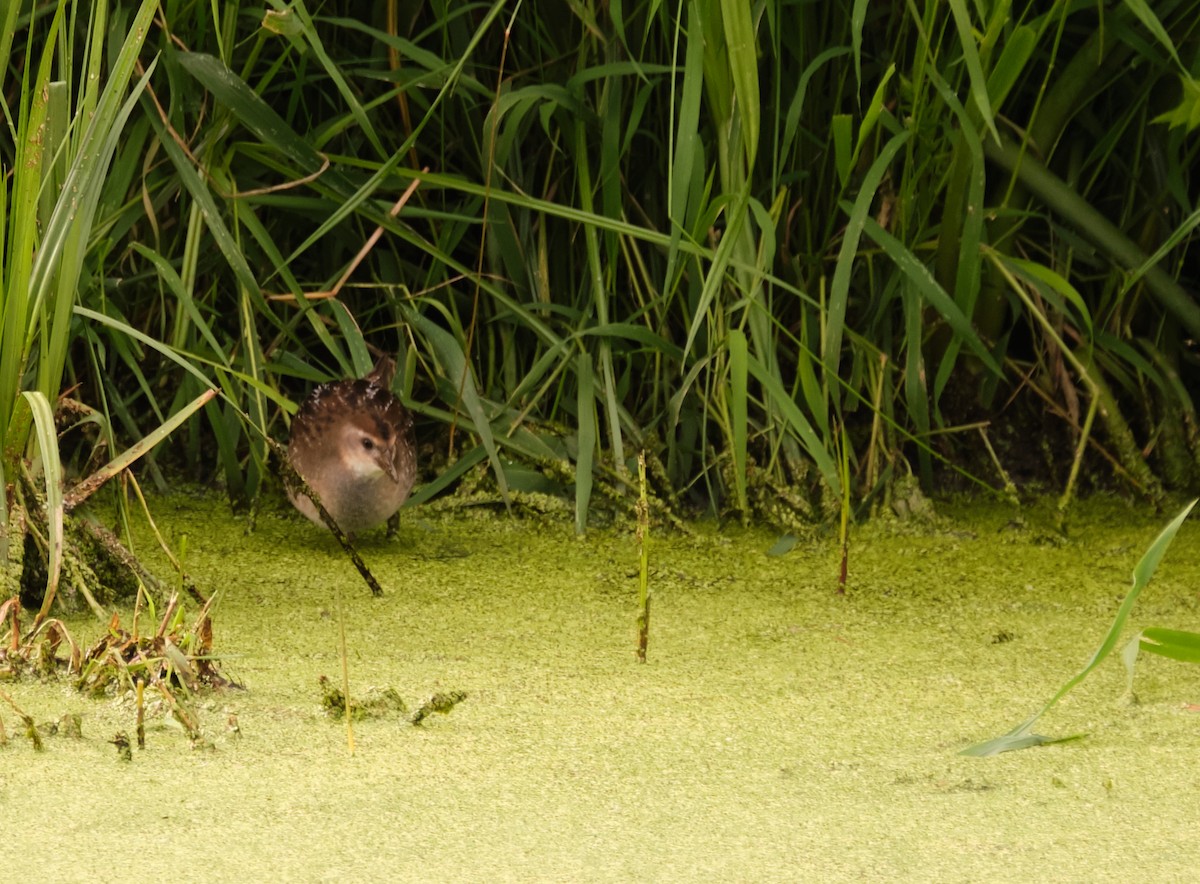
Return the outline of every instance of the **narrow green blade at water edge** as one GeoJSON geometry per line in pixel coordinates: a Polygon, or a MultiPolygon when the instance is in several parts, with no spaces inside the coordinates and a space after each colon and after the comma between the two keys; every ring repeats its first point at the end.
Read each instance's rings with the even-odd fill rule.
{"type": "Polygon", "coordinates": [[[1149,627],[1142,631],[1139,644],[1141,650],[1184,662],[1200,663],[1200,633],[1153,627],[1149,627]]]}
{"type": "MultiPolygon", "coordinates": [[[[1141,591],[1148,584],[1175,535],[1197,502],[1193,500],[1166,526],[1147,550],[1133,570],[1133,585],[1123,601],[1105,637],[1084,668],[1064,684],[1042,709],[1003,737],[970,746],[959,753],[965,755],[984,756],[1046,742],[1046,738],[1039,738],[1039,743],[1023,743],[1034,723],[1089,674],[1114,649],[1126,621],[1141,591]]],[[[1127,652],[1125,660],[1128,669],[1132,666],[1127,652]]]]}
{"type": "Polygon", "coordinates": [[[1006,735],[974,745],[963,750],[959,754],[976,757],[989,757],[1009,751],[1044,745],[1074,741],[1083,738],[1086,734],[1081,733],[1062,737],[1048,737],[1040,734],[1006,735]]]}

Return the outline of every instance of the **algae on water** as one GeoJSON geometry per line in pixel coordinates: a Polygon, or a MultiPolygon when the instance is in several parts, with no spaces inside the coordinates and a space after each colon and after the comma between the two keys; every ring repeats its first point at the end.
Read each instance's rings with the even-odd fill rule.
{"type": "MultiPolygon", "coordinates": [[[[934,524],[868,522],[854,530],[846,596],[834,594],[839,552],[830,538],[801,539],[786,555],[767,556],[778,536],[764,531],[699,525],[688,537],[657,530],[649,569],[655,596],[653,653],[644,667],[633,660],[638,563],[633,530],[595,529],[577,540],[572,524],[406,511],[397,542],[366,536],[360,547],[386,594],[373,599],[330,541],[289,513],[266,511],[250,535],[222,501],[173,496],[152,504],[163,532],[189,535],[189,570],[201,585],[224,587],[213,613],[214,651],[246,690],[197,695],[196,710],[212,751],[192,752],[187,734],[161,709],[147,713],[146,748],[120,764],[108,739],[135,726],[132,698],[86,699],[62,684],[19,681],[3,688],[37,722],[80,713],[83,740],[47,740],[41,754],[19,739],[9,710],[3,796],[22,821],[10,834],[9,875],[29,879],[106,878],[120,854],[123,874],[159,878],[202,867],[207,881],[244,880],[247,873],[296,880],[402,878],[638,880],[750,879],[819,873],[825,880],[1040,879],[1048,867],[1064,879],[1188,877],[1200,812],[1195,802],[1161,800],[1191,781],[1199,740],[1194,669],[1156,658],[1142,661],[1137,707],[1114,705],[1126,678],[1115,660],[1099,668],[1056,706],[1046,724],[1057,732],[1091,731],[1090,740],[985,762],[956,755],[959,749],[1007,726],[1013,709],[1042,702],[1084,662],[1127,591],[1129,570],[1162,527],[1160,517],[1102,497],[1080,504],[1070,537],[1055,546],[1036,542],[1041,525],[1053,525],[1053,503],[1026,510],[1027,527],[1013,526],[1008,508],[942,502],[934,524]],[[462,690],[470,697],[432,727],[397,727],[404,715],[357,721],[355,755],[320,704],[316,678],[340,669],[332,586],[341,583],[352,696],[382,684],[409,698],[462,690]],[[154,831],[154,850],[127,850],[130,831],[154,831]],[[95,813],[104,796],[121,796],[119,814],[95,813]],[[45,851],[45,832],[55,831],[55,851],[45,851]]],[[[1188,521],[1135,609],[1133,624],[1194,630],[1200,610],[1200,545],[1188,521]]],[[[86,644],[102,629],[94,620],[74,616],[67,625],[86,644]]]]}

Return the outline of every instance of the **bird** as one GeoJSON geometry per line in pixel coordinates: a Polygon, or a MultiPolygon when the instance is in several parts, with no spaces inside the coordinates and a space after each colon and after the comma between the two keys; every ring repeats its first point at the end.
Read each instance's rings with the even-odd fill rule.
{"type": "MultiPolygon", "coordinates": [[[[320,498],[323,505],[344,532],[352,536],[389,520],[406,500],[414,484],[417,467],[411,415],[390,389],[396,362],[384,354],[364,378],[327,382],[316,387],[301,405],[291,425],[288,456],[292,466],[320,498]]],[[[304,493],[289,487],[288,496],[293,505],[313,523],[324,526],[315,505],[304,493]]]]}

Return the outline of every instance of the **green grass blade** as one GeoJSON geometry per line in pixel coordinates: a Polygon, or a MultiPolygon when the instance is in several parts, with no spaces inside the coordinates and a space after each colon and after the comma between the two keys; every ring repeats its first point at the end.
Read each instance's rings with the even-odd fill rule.
{"type": "Polygon", "coordinates": [[[682,362],[684,354],[682,349],[677,345],[644,326],[626,322],[611,322],[603,325],[599,324],[582,329],[577,333],[580,338],[594,337],[619,339],[639,344],[648,350],[658,353],[671,362],[682,362]]]}
{"type": "Polygon", "coordinates": [[[1180,321],[1192,336],[1200,338],[1200,307],[1180,283],[1159,267],[1149,264],[1146,255],[1137,243],[1092,206],[1085,198],[1019,145],[1004,138],[998,145],[988,141],[984,148],[989,159],[1006,169],[1015,172],[1018,179],[1097,246],[1112,261],[1128,270],[1142,269],[1145,283],[1162,305],[1180,321]]]}
{"type": "Polygon", "coordinates": [[[593,464],[597,439],[596,410],[594,395],[594,372],[591,357],[587,352],[580,352],[577,358],[577,422],[578,448],[576,461],[575,514],[575,526],[577,534],[582,534],[586,531],[587,516],[593,484],[593,464]]]}
{"type": "Polygon", "coordinates": [[[1127,673],[1127,691],[1132,697],[1136,663],[1139,652],[1143,651],[1183,662],[1200,663],[1200,633],[1156,627],[1149,627],[1142,630],[1129,641],[1121,654],[1127,673]]]}
{"type": "MultiPolygon", "coordinates": [[[[688,29],[682,84],[679,90],[679,115],[677,125],[668,133],[674,142],[671,155],[672,161],[667,178],[668,191],[667,198],[672,223],[669,248],[665,269],[664,292],[673,289],[681,237],[692,228],[691,217],[699,213],[699,206],[689,205],[688,198],[692,191],[693,170],[696,160],[703,154],[699,134],[699,121],[703,90],[703,40],[700,16],[693,10],[688,17],[688,29]]],[[[671,90],[671,103],[675,102],[675,90],[671,90]]]]}
{"type": "Polygon", "coordinates": [[[993,138],[999,141],[999,134],[995,124],[994,115],[989,97],[987,80],[984,75],[971,21],[965,0],[948,0],[958,33],[970,84],[971,94],[980,113],[993,138]]]}
{"type": "MultiPolygon", "coordinates": [[[[3,13],[0,17],[0,59],[12,60],[10,54],[15,33],[18,17],[24,4],[15,0],[8,0],[2,5],[3,13]]],[[[0,226],[0,230],[5,229],[0,226]]]]}
{"type": "Polygon", "coordinates": [[[234,114],[238,121],[263,142],[277,150],[294,165],[297,175],[308,175],[316,172],[324,165],[321,155],[308,141],[303,138],[263,99],[219,59],[201,52],[183,52],[178,55],[179,64],[214,96],[218,102],[234,114]]]}
{"type": "Polygon", "coordinates": [[[1024,73],[1025,67],[1037,47],[1037,31],[1029,25],[1020,25],[1006,39],[1000,56],[989,75],[987,83],[987,94],[993,108],[999,109],[1020,77],[1024,73]]]}
{"type": "Polygon", "coordinates": [[[876,193],[897,153],[909,137],[908,131],[896,134],[885,144],[865,175],[858,195],[853,204],[843,236],[831,285],[826,322],[823,362],[831,390],[837,376],[845,330],[845,318],[850,296],[850,280],[864,226],[868,221],[876,193]]]}
{"type": "Polygon", "coordinates": [[[405,309],[409,323],[420,331],[429,342],[435,356],[474,423],[474,428],[486,450],[502,497],[507,505],[509,501],[507,482],[490,422],[486,414],[474,380],[471,368],[459,343],[452,334],[413,309],[405,309]]]}
{"type": "MultiPolygon", "coordinates": [[[[619,470],[624,467],[624,449],[611,345],[607,339],[601,337],[598,352],[602,396],[612,456],[619,470]]],[[[588,293],[598,322],[603,325],[610,321],[609,308],[610,297],[601,256],[599,231],[593,224],[583,226],[583,238],[586,260],[588,293]]],[[[579,179],[579,199],[584,209],[591,212],[593,207],[593,187],[591,174],[588,132],[580,119],[574,125],[574,135],[576,142],[575,169],[579,179]]]]}
{"type": "Polygon", "coordinates": [[[1066,313],[1065,306],[1069,304],[1076,320],[1080,322],[1086,332],[1086,339],[1090,341],[1093,336],[1093,323],[1091,313],[1083,297],[1069,281],[1049,267],[1030,261],[1000,254],[999,261],[1012,270],[1014,274],[1030,282],[1061,312],[1066,313]]]}
{"type": "Polygon", "coordinates": [[[753,168],[757,154],[762,110],[759,97],[758,56],[751,11],[752,5],[744,0],[721,0],[723,26],[733,90],[740,118],[742,139],[747,168],[753,168]]]}
{"type": "Polygon", "coordinates": [[[988,757],[1005,752],[1038,746],[1069,742],[1081,739],[1087,735],[1082,733],[1069,735],[1061,737],[1050,737],[1039,734],[1026,733],[1019,735],[1006,735],[974,745],[967,750],[963,750],[960,754],[977,757],[988,757]]]}
{"type": "MultiPolygon", "coordinates": [[[[375,360],[370,356],[363,334],[357,322],[344,302],[339,299],[331,299],[330,306],[337,323],[339,334],[336,340],[349,351],[350,364],[342,367],[343,375],[355,377],[364,377],[372,368],[375,360]]],[[[339,348],[336,353],[341,353],[339,348]]]]}
{"type": "Polygon", "coordinates": [[[47,116],[41,135],[46,150],[42,156],[43,167],[41,178],[42,182],[38,213],[39,222],[44,226],[52,216],[65,180],[68,160],[71,155],[70,140],[71,97],[67,82],[56,80],[47,84],[47,116]]]}
{"type": "Polygon", "coordinates": [[[784,122],[783,134],[779,148],[781,152],[790,152],[793,148],[807,94],[810,81],[826,63],[851,51],[843,46],[826,49],[810,62],[800,77],[798,85],[790,100],[784,122]]]}
{"type": "Polygon", "coordinates": [[[121,319],[107,315],[81,305],[76,305],[73,312],[78,316],[96,322],[153,348],[201,380],[207,386],[214,386],[207,378],[186,359],[156,339],[136,329],[121,319]]]}
{"type": "Polygon", "coordinates": [[[1158,655],[1185,662],[1200,663],[1200,633],[1155,627],[1149,627],[1142,631],[1140,639],[1140,649],[1158,655]]]}
{"type": "MultiPolygon", "coordinates": [[[[903,293],[902,300],[906,323],[904,380],[905,398],[910,417],[917,432],[923,436],[927,436],[931,428],[928,390],[926,381],[927,375],[924,358],[922,327],[924,318],[920,300],[915,294],[916,286],[910,281],[908,285],[902,285],[903,293]]],[[[932,490],[932,463],[928,450],[923,447],[918,449],[918,465],[921,488],[932,490]]]]}
{"type": "Polygon", "coordinates": [[[871,141],[871,137],[884,109],[888,94],[887,90],[890,81],[896,70],[895,65],[891,63],[885,71],[863,115],[858,134],[855,140],[854,153],[849,165],[854,166],[862,152],[871,141]]]}
{"type": "Polygon", "coordinates": [[[45,482],[48,556],[46,586],[40,610],[34,622],[35,627],[47,616],[56,594],[61,574],[63,555],[64,533],[64,511],[62,485],[62,469],[59,456],[57,432],[49,399],[39,391],[23,391],[22,396],[32,412],[36,438],[41,460],[41,469],[45,482]]]}
{"type": "Polygon", "coordinates": [[[349,109],[351,114],[379,157],[387,157],[390,153],[384,147],[362,104],[346,79],[341,67],[330,58],[316,26],[303,0],[292,0],[291,8],[297,13],[303,25],[302,32],[305,40],[330,79],[335,85],[349,109]]]}
{"type": "Polygon", "coordinates": [[[897,239],[881,227],[873,218],[867,216],[862,219],[862,230],[877,243],[907,278],[913,290],[919,294],[925,302],[939,313],[962,343],[966,344],[997,377],[1003,373],[999,364],[977,334],[963,311],[938,283],[928,268],[897,239]]]}
{"type": "MultiPolygon", "coordinates": [[[[979,756],[991,755],[1014,748],[1023,748],[1019,741],[1030,736],[1029,731],[1036,721],[1049,711],[1064,696],[1087,676],[1114,648],[1131,611],[1141,592],[1149,582],[1179,529],[1197,502],[1193,500],[1163,529],[1141,558],[1133,571],[1133,585],[1122,602],[1106,635],[1083,669],[1065,683],[1045,706],[1030,718],[1002,737],[971,746],[959,754],[979,756]]],[[[1038,738],[1044,743],[1046,738],[1038,738]]]]}
{"type": "Polygon", "coordinates": [[[1157,266],[1161,260],[1182,242],[1190,238],[1195,230],[1200,224],[1200,208],[1187,217],[1164,241],[1161,246],[1140,265],[1129,273],[1125,279],[1121,291],[1122,295],[1128,292],[1142,277],[1151,268],[1157,266]]]}
{"type": "Polygon", "coordinates": [[[141,243],[133,243],[133,250],[151,262],[169,293],[174,296],[176,303],[186,314],[212,352],[214,357],[224,357],[223,348],[218,341],[210,325],[201,312],[190,290],[185,285],[172,264],[163,256],[156,251],[141,243]]]}
{"type": "Polygon", "coordinates": [[[727,205],[727,229],[718,246],[708,272],[705,276],[702,290],[692,319],[684,349],[685,357],[689,354],[701,329],[708,320],[708,312],[718,294],[726,283],[726,272],[729,267],[748,212],[748,198],[744,195],[734,205],[727,205]]]}
{"type": "MultiPolygon", "coordinates": [[[[221,253],[241,286],[247,291],[256,294],[261,293],[261,287],[247,261],[244,252],[229,227],[209,188],[188,157],[156,116],[151,116],[152,123],[164,151],[173,164],[181,183],[198,206],[208,229],[221,253]]],[[[264,316],[271,316],[273,312],[265,308],[261,311],[264,316]]]]}
{"type": "Polygon", "coordinates": [[[818,435],[795,402],[787,393],[778,379],[770,372],[753,356],[748,356],[747,363],[748,372],[759,382],[778,407],[781,414],[809,456],[817,466],[828,487],[841,494],[841,486],[838,469],[833,458],[818,435]]]}
{"type": "Polygon", "coordinates": [[[831,121],[831,131],[834,147],[835,165],[840,185],[844,188],[849,178],[852,166],[853,144],[853,118],[847,114],[835,114],[831,121]]]}
{"type": "Polygon", "coordinates": [[[418,506],[431,500],[443,491],[450,487],[469,471],[488,457],[488,453],[482,445],[477,445],[461,453],[457,460],[429,483],[416,488],[405,503],[406,507],[418,506]]]}
{"type": "Polygon", "coordinates": [[[30,341],[35,333],[43,336],[43,357],[38,364],[38,386],[49,398],[58,395],[70,337],[71,311],[77,296],[79,280],[104,182],[125,124],[156,67],[152,61],[129,95],[125,97],[148,28],[158,7],[157,0],[144,0],[116,57],[95,110],[80,141],[53,213],[48,221],[33,266],[30,281],[32,295],[30,341]],[[48,324],[41,312],[43,304],[51,303],[48,324]]]}
{"type": "Polygon", "coordinates": [[[1177,67],[1181,70],[1186,70],[1167,31],[1146,0],[1123,0],[1125,6],[1131,10],[1138,19],[1170,55],[1177,67]]]}
{"type": "MultiPolygon", "coordinates": [[[[31,305],[36,297],[32,292],[32,269],[39,250],[39,203],[42,186],[43,159],[46,149],[42,135],[48,119],[51,70],[65,5],[61,1],[46,34],[31,85],[29,79],[33,61],[32,47],[26,64],[17,114],[10,204],[7,217],[8,221],[0,247],[8,246],[7,275],[0,290],[3,309],[0,325],[0,441],[4,456],[24,448],[24,440],[10,438],[18,427],[12,418],[25,369],[31,341],[30,328],[35,327],[39,311],[31,305]]],[[[9,16],[22,4],[9,2],[9,16]]]]}
{"type": "Polygon", "coordinates": [[[73,508],[85,500],[108,480],[130,466],[164,440],[187,419],[216,396],[217,390],[209,388],[182,408],[165,422],[112,460],[107,464],[77,484],[69,493],[66,498],[68,508],[73,508]]]}
{"type": "Polygon", "coordinates": [[[862,36],[869,0],[854,0],[850,18],[851,42],[855,73],[855,82],[860,90],[862,85],[862,61],[861,56],[862,36]]]}
{"type": "Polygon", "coordinates": [[[748,404],[748,348],[746,336],[740,329],[731,329],[728,334],[728,345],[730,364],[730,379],[729,383],[735,483],[738,508],[744,521],[748,515],[747,476],[748,404]]]}

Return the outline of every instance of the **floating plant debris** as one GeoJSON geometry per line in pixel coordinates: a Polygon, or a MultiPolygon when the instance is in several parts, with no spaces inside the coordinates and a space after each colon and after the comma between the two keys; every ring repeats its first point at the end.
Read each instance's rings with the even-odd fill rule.
{"type": "MultiPolygon", "coordinates": [[[[455,705],[466,699],[467,695],[464,691],[439,692],[432,695],[413,713],[409,716],[407,706],[396,690],[392,688],[369,688],[363,698],[351,698],[350,705],[351,717],[356,720],[402,717],[414,726],[418,726],[432,713],[448,714],[455,705]]],[[[322,705],[329,717],[339,719],[345,716],[346,709],[344,693],[325,676],[320,676],[318,680],[322,694],[322,705]]]]}
{"type": "MultiPolygon", "coordinates": [[[[62,676],[73,678],[77,689],[93,698],[126,690],[136,691],[138,715],[136,731],[138,748],[145,748],[143,691],[147,685],[163,695],[164,704],[195,745],[202,741],[198,718],[185,701],[195,690],[239,686],[222,674],[212,653],[212,626],[206,603],[190,628],[185,626],[178,595],[171,596],[155,629],[148,634],[139,630],[136,612],[132,632],[122,627],[117,613],[112,615],[105,635],[84,652],[61,621],[50,617],[38,623],[23,637],[20,620],[21,606],[17,597],[0,604],[0,624],[8,625],[11,638],[0,650],[0,681],[30,676],[45,680],[62,676]]],[[[26,733],[37,748],[41,748],[41,734],[82,737],[80,716],[68,713],[56,721],[36,727],[22,715],[26,733]]]]}
{"type": "Polygon", "coordinates": [[[116,733],[109,742],[116,747],[119,760],[128,762],[132,760],[132,751],[130,741],[128,736],[123,730],[116,733]]]}
{"type": "Polygon", "coordinates": [[[452,691],[444,693],[435,693],[413,713],[409,720],[413,726],[420,726],[425,718],[434,713],[447,714],[459,703],[467,698],[466,692],[460,691],[452,691]]]}

